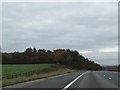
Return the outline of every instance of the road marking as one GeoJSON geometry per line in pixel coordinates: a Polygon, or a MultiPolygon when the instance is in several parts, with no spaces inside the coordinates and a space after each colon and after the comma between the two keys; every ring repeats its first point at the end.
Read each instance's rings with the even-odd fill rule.
{"type": "Polygon", "coordinates": [[[111,79],[110,76],[109,79],[111,79]]]}
{"type": "Polygon", "coordinates": [[[105,75],[104,76],[105,78],[105,75]]]}
{"type": "Polygon", "coordinates": [[[75,82],[81,77],[88,72],[85,72],[83,73],[75,79],[62,89],[62,90],[66,90],[67,89],[75,82]]]}

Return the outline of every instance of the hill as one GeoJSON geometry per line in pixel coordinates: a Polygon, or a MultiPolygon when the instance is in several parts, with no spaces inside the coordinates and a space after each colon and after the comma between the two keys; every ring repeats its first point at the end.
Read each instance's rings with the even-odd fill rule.
{"type": "Polygon", "coordinates": [[[93,61],[91,61],[87,58],[86,58],[78,53],[78,51],[76,51],[68,49],[57,49],[53,51],[42,49],[38,49],[38,50],[35,48],[31,49],[33,48],[27,48],[24,52],[20,52],[6,53],[2,53],[2,63],[5,64],[58,64],[58,63],[66,66],[70,68],[82,69],[93,70],[101,70],[102,68],[101,66],[93,61]]]}

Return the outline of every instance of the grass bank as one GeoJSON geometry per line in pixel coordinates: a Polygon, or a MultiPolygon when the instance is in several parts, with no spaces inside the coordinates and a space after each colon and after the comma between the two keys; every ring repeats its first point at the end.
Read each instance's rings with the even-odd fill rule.
{"type": "Polygon", "coordinates": [[[37,74],[34,74],[30,76],[26,76],[28,77],[24,76],[16,78],[9,79],[5,79],[2,81],[2,85],[3,87],[6,86],[15,84],[24,82],[29,81],[35,80],[38,79],[45,78],[53,76],[55,76],[67,73],[73,72],[74,70],[66,68],[66,67],[58,65],[50,65],[50,67],[42,69],[41,68],[41,73],[37,74]]]}

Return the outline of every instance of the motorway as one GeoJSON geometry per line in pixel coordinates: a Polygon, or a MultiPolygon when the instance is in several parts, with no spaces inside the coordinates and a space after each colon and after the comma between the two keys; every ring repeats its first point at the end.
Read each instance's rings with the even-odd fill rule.
{"type": "MultiPolygon", "coordinates": [[[[115,88],[119,88],[120,85],[119,85],[118,81],[120,81],[120,79],[118,78],[120,75],[118,75],[118,72],[102,71],[77,71],[79,72],[70,73],[70,74],[58,77],[57,77],[50,79],[42,81],[32,84],[26,86],[23,88],[50,88],[55,89],[55,88],[59,90],[66,90],[78,88],[78,89],[83,88],[81,89],[85,88],[87,89],[92,88],[92,90],[95,88],[98,88],[94,90],[97,90],[99,88],[104,88],[106,90],[106,89],[110,90],[111,87],[112,89],[116,90],[115,88]]],[[[118,90],[120,89],[116,89],[118,90]]]]}

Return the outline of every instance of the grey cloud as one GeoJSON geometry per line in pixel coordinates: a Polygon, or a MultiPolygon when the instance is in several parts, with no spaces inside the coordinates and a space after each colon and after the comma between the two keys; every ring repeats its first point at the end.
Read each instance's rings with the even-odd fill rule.
{"type": "Polygon", "coordinates": [[[100,53],[102,52],[99,52],[95,51],[94,53],[84,54],[87,58],[88,57],[92,58],[92,60],[103,65],[116,65],[116,62],[118,65],[118,53],[116,52],[113,53],[113,52],[108,53],[104,52],[100,53]]]}
{"type": "MultiPolygon", "coordinates": [[[[113,47],[117,45],[118,43],[117,38],[118,40],[117,32],[118,34],[117,27],[117,3],[3,3],[3,51],[23,51],[26,47],[30,47],[43,48],[52,50],[56,48],[69,48],[79,50],[77,51],[84,50],[89,50],[96,51],[102,48],[109,47],[113,47]]],[[[88,55],[88,58],[94,59],[94,55],[95,53],[88,55]]],[[[106,56],[110,56],[111,55],[106,53],[106,56]]],[[[117,56],[113,55],[114,59],[115,58],[117,56]]],[[[104,60],[105,57],[101,56],[104,60]]],[[[101,55],[99,54],[97,53],[97,55],[101,55]]]]}

